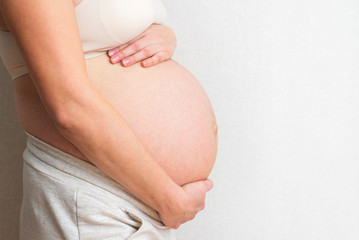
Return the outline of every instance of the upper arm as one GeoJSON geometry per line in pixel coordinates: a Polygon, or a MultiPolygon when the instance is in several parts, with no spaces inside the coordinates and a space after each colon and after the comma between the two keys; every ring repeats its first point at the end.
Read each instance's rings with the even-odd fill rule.
{"type": "Polygon", "coordinates": [[[56,114],[57,109],[67,108],[77,98],[83,98],[89,88],[91,89],[86,70],[86,66],[76,19],[73,0],[0,0],[1,11],[10,30],[14,36],[29,69],[31,77],[35,84],[45,106],[50,113],[56,114]]]}

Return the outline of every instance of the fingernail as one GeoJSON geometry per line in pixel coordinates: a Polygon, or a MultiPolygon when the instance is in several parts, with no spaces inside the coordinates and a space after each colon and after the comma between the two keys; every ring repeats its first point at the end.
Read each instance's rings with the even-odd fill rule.
{"type": "Polygon", "coordinates": [[[126,66],[130,64],[131,60],[128,58],[126,58],[122,60],[122,63],[126,66]]]}
{"type": "Polygon", "coordinates": [[[109,54],[110,57],[115,54],[115,51],[113,50],[109,50],[108,54],[109,54]]]}
{"type": "Polygon", "coordinates": [[[111,58],[111,61],[114,63],[118,62],[120,59],[120,57],[118,56],[114,56],[116,57],[111,58]]]}

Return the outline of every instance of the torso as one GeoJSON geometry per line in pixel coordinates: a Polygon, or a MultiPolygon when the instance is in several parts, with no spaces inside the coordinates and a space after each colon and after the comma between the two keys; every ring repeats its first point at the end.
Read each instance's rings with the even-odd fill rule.
{"type": "MultiPolygon", "coordinates": [[[[209,175],[215,161],[217,150],[217,128],[214,114],[208,98],[198,81],[184,68],[173,60],[169,60],[150,68],[143,68],[138,64],[125,68],[118,64],[112,65],[105,54],[86,60],[88,75],[94,86],[102,96],[122,114],[153,156],[174,180],[179,185],[205,178],[209,175]]],[[[36,90],[28,74],[14,80],[16,91],[16,103],[19,119],[26,131],[46,142],[85,161],[89,161],[84,155],[58,132],[43,106],[36,90]]],[[[0,25],[5,30],[6,26],[0,25]]],[[[75,5],[82,1],[78,0],[75,5]]]]}

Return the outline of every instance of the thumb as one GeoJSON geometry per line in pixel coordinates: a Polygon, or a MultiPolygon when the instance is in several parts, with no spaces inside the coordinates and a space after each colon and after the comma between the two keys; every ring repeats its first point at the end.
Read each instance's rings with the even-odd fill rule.
{"type": "Polygon", "coordinates": [[[213,183],[210,179],[207,179],[203,180],[199,180],[194,182],[188,183],[183,185],[182,188],[188,190],[186,191],[203,192],[207,192],[212,189],[213,185],[213,183]]]}
{"type": "Polygon", "coordinates": [[[208,179],[207,179],[202,182],[204,183],[206,190],[206,192],[210,191],[213,187],[213,183],[212,180],[208,179]]]}

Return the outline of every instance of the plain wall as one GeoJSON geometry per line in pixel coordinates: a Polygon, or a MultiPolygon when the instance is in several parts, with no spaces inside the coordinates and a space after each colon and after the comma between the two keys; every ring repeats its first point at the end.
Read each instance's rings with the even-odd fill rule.
{"type": "Polygon", "coordinates": [[[18,231],[19,227],[18,223],[22,196],[22,153],[25,146],[25,134],[17,118],[15,107],[14,90],[11,80],[1,61],[0,62],[0,240],[16,240],[20,237],[18,231]]]}
{"type": "MultiPolygon", "coordinates": [[[[339,240],[359,240],[359,27],[359,2],[355,0],[231,0],[223,1],[193,0],[172,1],[163,1],[169,12],[169,24],[177,34],[178,46],[174,59],[189,69],[198,79],[206,90],[215,111],[219,128],[219,145],[217,162],[210,177],[216,186],[208,195],[206,209],[191,222],[185,224],[176,232],[179,240],[339,240]]],[[[13,104],[13,90],[7,74],[1,68],[0,143],[0,186],[1,196],[0,239],[17,239],[18,215],[21,196],[21,155],[24,144],[24,135],[17,120],[13,104]]]]}

